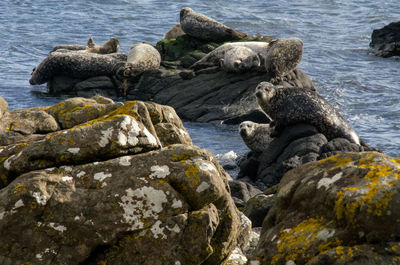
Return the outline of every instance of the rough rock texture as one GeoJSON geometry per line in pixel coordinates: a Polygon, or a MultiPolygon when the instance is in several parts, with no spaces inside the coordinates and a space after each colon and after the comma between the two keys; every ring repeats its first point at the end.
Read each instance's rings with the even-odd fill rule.
{"type": "Polygon", "coordinates": [[[0,96],[0,119],[3,116],[6,111],[8,111],[8,104],[4,99],[4,98],[0,96]]]}
{"type": "Polygon", "coordinates": [[[238,176],[240,178],[248,177],[260,187],[270,187],[278,184],[284,174],[291,169],[296,168],[308,162],[315,161],[348,151],[355,152],[372,151],[369,148],[351,143],[346,139],[342,138],[335,138],[330,141],[313,126],[308,124],[297,124],[284,129],[281,134],[272,141],[266,150],[262,152],[249,152],[245,158],[239,163],[240,169],[238,176]]]}
{"type": "Polygon", "coordinates": [[[400,21],[396,22],[393,22],[387,25],[380,29],[374,29],[371,38],[370,47],[372,48],[374,53],[378,56],[387,57],[396,56],[400,56],[400,21]]]}
{"type": "Polygon", "coordinates": [[[21,116],[22,111],[10,111],[0,121],[4,134],[7,130],[8,117],[16,117],[22,133],[18,139],[11,139],[7,145],[0,148],[0,173],[1,177],[0,208],[0,264],[189,264],[221,264],[237,246],[243,248],[248,243],[251,224],[238,212],[229,193],[228,176],[210,152],[194,146],[173,109],[169,107],[138,101],[120,103],[98,96],[90,99],[73,98],[50,107],[28,110],[48,122],[37,121],[38,127],[29,123],[31,116],[21,116]],[[173,138],[164,134],[166,130],[183,132],[184,136],[173,138]],[[38,134],[41,140],[32,140],[32,134],[38,134]],[[157,127],[167,128],[159,134],[157,127]],[[38,129],[46,124],[47,129],[38,129]],[[52,121],[56,127],[48,126],[52,121]],[[161,148],[164,143],[170,146],[161,148]]]}
{"type": "Polygon", "coordinates": [[[375,152],[365,152],[361,153],[349,153],[338,155],[302,166],[287,173],[280,182],[275,204],[264,221],[260,242],[254,254],[254,260],[258,260],[262,264],[367,264],[399,264],[400,232],[399,228],[400,196],[400,160],[375,152]]]}

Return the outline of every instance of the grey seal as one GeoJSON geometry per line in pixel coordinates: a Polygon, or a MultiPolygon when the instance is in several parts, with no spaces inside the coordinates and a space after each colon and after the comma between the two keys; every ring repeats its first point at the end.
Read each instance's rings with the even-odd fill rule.
{"type": "Polygon", "coordinates": [[[251,150],[257,152],[261,152],[267,149],[270,144],[274,138],[271,137],[271,129],[269,124],[261,124],[250,121],[245,121],[240,124],[238,129],[239,133],[247,147],[251,150]]]}
{"type": "Polygon", "coordinates": [[[103,54],[107,54],[114,53],[118,52],[120,46],[120,42],[117,38],[113,37],[111,38],[102,45],[96,45],[93,40],[91,36],[88,41],[88,47],[85,51],[84,49],[85,52],[103,54]]]}
{"type": "Polygon", "coordinates": [[[180,10],[180,22],[182,29],[187,35],[200,39],[210,41],[220,42],[227,41],[243,39],[249,36],[242,32],[238,31],[226,26],[223,24],[200,13],[195,12],[190,8],[186,7],[180,10]]]}
{"type": "Polygon", "coordinates": [[[88,53],[80,51],[76,51],[60,52],[56,51],[49,54],[33,71],[29,81],[31,85],[42,84],[50,80],[53,76],[60,75],[69,76],[69,77],[85,79],[91,77],[104,75],[109,76],[113,75],[113,67],[122,60],[126,59],[126,55],[115,53],[117,54],[108,55],[92,53],[88,53]]]}
{"type": "MultiPolygon", "coordinates": [[[[235,42],[223,44],[212,51],[191,66],[189,67],[196,70],[208,67],[220,65],[221,59],[225,60],[225,54],[229,52],[230,54],[234,53],[233,49],[240,47],[244,47],[249,49],[257,55],[258,59],[254,58],[253,61],[259,61],[260,66],[255,69],[260,71],[264,71],[266,69],[262,66],[265,64],[265,59],[268,51],[269,43],[267,42],[247,41],[249,42],[235,42]]],[[[242,48],[236,51],[244,51],[242,48]]],[[[237,53],[233,56],[237,57],[237,53]]]]}
{"type": "Polygon", "coordinates": [[[330,140],[336,138],[346,138],[352,143],[360,145],[360,139],[355,131],[333,106],[315,91],[310,89],[301,89],[297,87],[289,87],[275,86],[268,82],[261,82],[256,88],[256,95],[258,103],[264,112],[272,118],[271,126],[275,126],[273,136],[279,133],[287,126],[300,123],[310,124],[316,127],[318,131],[325,135],[330,140]]]}
{"type": "Polygon", "coordinates": [[[226,52],[223,59],[220,59],[220,65],[222,69],[226,72],[240,73],[248,71],[252,69],[258,68],[260,65],[260,58],[255,52],[248,48],[243,46],[234,47],[226,52]]]}

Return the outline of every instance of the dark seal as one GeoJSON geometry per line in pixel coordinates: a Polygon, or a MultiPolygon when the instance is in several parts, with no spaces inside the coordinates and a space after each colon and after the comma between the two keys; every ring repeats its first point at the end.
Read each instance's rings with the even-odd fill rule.
{"type": "Polygon", "coordinates": [[[274,126],[274,134],[279,134],[285,127],[300,123],[310,124],[314,126],[330,140],[336,138],[346,138],[352,143],[360,145],[360,139],[355,131],[332,105],[322,97],[315,91],[310,89],[302,89],[295,87],[289,87],[275,86],[268,82],[261,82],[256,88],[256,95],[258,103],[264,112],[270,116],[273,120],[270,126],[274,126]]]}

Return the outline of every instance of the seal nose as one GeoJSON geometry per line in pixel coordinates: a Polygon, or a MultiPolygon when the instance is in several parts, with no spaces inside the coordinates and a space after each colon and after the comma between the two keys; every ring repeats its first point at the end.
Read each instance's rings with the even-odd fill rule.
{"type": "Polygon", "coordinates": [[[261,98],[262,96],[262,91],[259,89],[257,89],[255,95],[257,96],[255,97],[261,98]]]}

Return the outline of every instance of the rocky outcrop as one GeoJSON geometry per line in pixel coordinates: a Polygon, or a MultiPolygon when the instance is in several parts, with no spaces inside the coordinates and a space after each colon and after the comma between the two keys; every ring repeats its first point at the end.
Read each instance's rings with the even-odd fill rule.
{"type": "Polygon", "coordinates": [[[371,38],[370,46],[374,53],[378,56],[387,57],[396,56],[400,56],[400,21],[398,22],[393,22],[387,25],[380,29],[374,29],[371,38]]]}
{"type": "Polygon", "coordinates": [[[400,160],[375,152],[337,154],[321,161],[306,164],[285,174],[280,183],[276,197],[276,203],[270,211],[264,221],[259,245],[254,253],[253,261],[257,260],[261,264],[399,264],[399,228],[400,187],[399,183],[400,160]]]}
{"type": "Polygon", "coordinates": [[[139,101],[120,103],[99,96],[90,99],[78,98],[69,99],[53,106],[7,112],[0,121],[2,134],[13,133],[14,137],[7,138],[0,148],[0,228],[0,264],[118,264],[175,264],[221,264],[236,247],[243,248],[248,243],[251,224],[238,212],[229,193],[228,176],[210,152],[191,145],[191,140],[175,111],[170,107],[139,101]]]}
{"type": "Polygon", "coordinates": [[[271,187],[279,183],[283,175],[288,171],[309,162],[315,161],[326,158],[333,155],[345,152],[359,152],[376,150],[376,149],[351,143],[347,139],[341,138],[335,138],[330,141],[313,126],[308,124],[297,124],[285,128],[279,136],[273,139],[266,149],[261,152],[249,152],[246,157],[241,160],[239,165],[240,167],[238,178],[248,177],[260,187],[271,187]]]}

